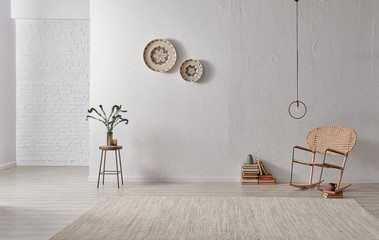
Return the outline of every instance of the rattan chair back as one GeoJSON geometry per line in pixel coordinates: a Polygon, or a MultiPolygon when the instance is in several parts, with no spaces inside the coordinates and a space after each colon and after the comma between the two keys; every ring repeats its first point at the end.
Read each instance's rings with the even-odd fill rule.
{"type": "MultiPolygon", "coordinates": [[[[351,129],[343,127],[333,126],[328,126],[324,127],[321,127],[313,129],[306,135],[306,140],[308,147],[315,151],[319,153],[324,154],[326,149],[329,148],[346,153],[350,152],[354,147],[356,142],[357,136],[355,131],[351,129]]],[[[327,155],[338,155],[338,154],[331,152],[327,152],[327,155]]]]}

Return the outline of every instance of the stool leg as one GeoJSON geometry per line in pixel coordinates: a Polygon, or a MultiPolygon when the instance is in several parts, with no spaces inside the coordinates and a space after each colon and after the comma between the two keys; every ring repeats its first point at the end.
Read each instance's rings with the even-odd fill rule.
{"type": "Polygon", "coordinates": [[[119,176],[118,165],[117,150],[115,150],[115,155],[116,169],[117,181],[118,187],[119,189],[119,176]]]}
{"type": "Polygon", "coordinates": [[[104,152],[104,156],[103,169],[103,181],[102,182],[104,186],[105,169],[106,159],[106,151],[107,153],[106,149],[104,152]]]}
{"type": "Polygon", "coordinates": [[[122,186],[123,184],[123,175],[121,161],[120,150],[118,150],[119,158],[120,170],[121,176],[122,186]]]}
{"type": "Polygon", "coordinates": [[[101,171],[101,168],[103,156],[103,149],[101,152],[101,157],[99,169],[98,178],[97,184],[97,188],[99,188],[99,184],[101,171]]]}

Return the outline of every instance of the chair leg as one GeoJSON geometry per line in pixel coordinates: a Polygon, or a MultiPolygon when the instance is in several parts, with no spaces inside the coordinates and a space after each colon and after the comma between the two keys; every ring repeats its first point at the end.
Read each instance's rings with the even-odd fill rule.
{"type": "Polygon", "coordinates": [[[343,162],[341,171],[338,182],[337,189],[340,187],[341,183],[342,177],[346,163],[346,161],[348,156],[347,155],[344,157],[344,161],[343,162]]]}
{"type": "Polygon", "coordinates": [[[119,184],[119,174],[118,165],[117,150],[115,150],[115,155],[116,169],[117,180],[118,188],[120,187],[119,184]]]}
{"type": "Polygon", "coordinates": [[[340,174],[339,178],[338,183],[336,188],[338,189],[340,187],[343,173],[343,169],[342,168],[340,174]]]}
{"type": "Polygon", "coordinates": [[[123,186],[123,174],[121,160],[120,150],[118,150],[119,160],[120,169],[121,173],[121,180],[123,186]]]}
{"type": "Polygon", "coordinates": [[[105,149],[104,154],[103,169],[103,175],[102,184],[104,185],[105,171],[106,157],[106,152],[107,152],[105,149]]]}
{"type": "MultiPolygon", "coordinates": [[[[312,184],[313,176],[314,166],[313,165],[311,166],[310,175],[309,184],[312,184]]],[[[316,162],[315,161],[315,157],[316,153],[314,151],[312,158],[312,163],[316,162]]]]}
{"type": "Polygon", "coordinates": [[[97,184],[97,188],[99,188],[99,184],[101,171],[101,167],[103,158],[103,152],[104,152],[102,149],[101,154],[101,159],[99,168],[98,179],[97,184]]]}
{"type": "MultiPolygon", "coordinates": [[[[320,180],[317,182],[311,182],[313,181],[313,177],[314,165],[311,166],[309,183],[307,184],[294,184],[292,183],[293,177],[293,167],[295,162],[294,159],[295,146],[293,149],[292,159],[291,172],[290,181],[289,185],[294,187],[301,188],[301,189],[313,187],[317,185],[317,183],[319,187],[321,185],[319,184],[325,180],[322,180],[321,177],[323,176],[320,176],[320,180]]],[[[315,157],[316,153],[314,152],[313,151],[312,163],[316,162],[315,161],[315,157]]],[[[304,165],[308,165],[310,164],[306,164],[304,165]]],[[[303,164],[302,162],[301,164],[303,164]]],[[[325,159],[324,160],[325,162],[325,159]]]]}
{"type": "Polygon", "coordinates": [[[317,188],[319,189],[320,187],[321,182],[322,178],[322,177],[324,166],[325,161],[326,157],[326,153],[325,152],[323,162],[321,170],[320,175],[318,186],[317,188]]]}
{"type": "Polygon", "coordinates": [[[293,175],[293,171],[294,159],[294,154],[295,148],[293,148],[292,161],[291,169],[290,184],[292,184],[293,175]]]}
{"type": "Polygon", "coordinates": [[[336,189],[337,190],[338,190],[342,191],[346,189],[352,185],[350,182],[349,184],[347,184],[343,186],[336,189]]]}

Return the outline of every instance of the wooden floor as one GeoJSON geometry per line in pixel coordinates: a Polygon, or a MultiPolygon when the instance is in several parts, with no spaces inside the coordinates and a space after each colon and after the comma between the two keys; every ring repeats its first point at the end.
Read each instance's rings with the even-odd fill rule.
{"type": "MultiPolygon", "coordinates": [[[[0,172],[0,239],[29,239],[47,239],[51,237],[85,212],[102,196],[125,195],[202,195],[225,196],[284,197],[309,198],[321,198],[321,192],[312,189],[304,190],[296,189],[285,184],[269,185],[246,185],[242,186],[238,183],[127,183],[118,190],[115,182],[107,182],[97,190],[95,182],[88,182],[88,167],[15,167],[0,172]]],[[[379,218],[379,184],[353,184],[344,194],[346,198],[354,199],[358,202],[368,211],[379,218]]]]}

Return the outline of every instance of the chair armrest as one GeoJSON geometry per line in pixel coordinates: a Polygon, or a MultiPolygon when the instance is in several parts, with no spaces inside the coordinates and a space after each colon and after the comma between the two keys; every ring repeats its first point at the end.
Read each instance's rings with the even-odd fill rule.
{"type": "Polygon", "coordinates": [[[329,148],[328,147],[325,151],[325,156],[328,151],[336,153],[342,155],[347,156],[347,153],[346,153],[336,150],[329,148]]]}
{"type": "Polygon", "coordinates": [[[292,148],[296,149],[295,148],[306,151],[314,153],[314,152],[316,152],[311,149],[303,147],[296,145],[292,148]]]}

